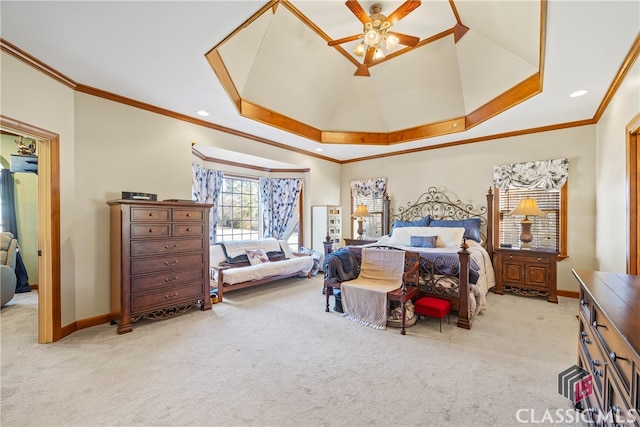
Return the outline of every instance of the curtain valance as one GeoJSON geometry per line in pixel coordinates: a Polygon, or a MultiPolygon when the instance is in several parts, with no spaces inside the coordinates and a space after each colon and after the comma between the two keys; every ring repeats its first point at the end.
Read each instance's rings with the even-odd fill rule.
{"type": "Polygon", "coordinates": [[[567,158],[560,159],[532,161],[521,163],[494,166],[494,185],[501,190],[505,191],[511,188],[531,189],[532,188],[541,188],[545,190],[552,190],[561,188],[566,182],[568,177],[568,168],[569,162],[567,158]]]}
{"type": "Polygon", "coordinates": [[[361,180],[351,181],[350,185],[352,193],[356,196],[361,197],[383,197],[386,190],[386,178],[372,178],[361,180]]]}

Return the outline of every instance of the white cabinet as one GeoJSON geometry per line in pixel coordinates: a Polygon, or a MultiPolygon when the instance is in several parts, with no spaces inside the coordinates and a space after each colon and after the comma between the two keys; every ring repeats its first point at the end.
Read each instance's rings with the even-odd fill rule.
{"type": "Polygon", "coordinates": [[[340,247],[342,236],[342,225],[341,220],[342,210],[342,206],[323,205],[318,206],[312,206],[312,249],[319,251],[324,254],[324,244],[328,235],[332,243],[333,251],[340,247]]]}

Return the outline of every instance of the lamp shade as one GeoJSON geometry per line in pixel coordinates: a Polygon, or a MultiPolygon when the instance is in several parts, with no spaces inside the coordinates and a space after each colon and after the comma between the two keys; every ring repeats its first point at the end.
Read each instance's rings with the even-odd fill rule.
{"type": "Polygon", "coordinates": [[[541,210],[540,210],[535,199],[531,198],[524,198],[520,200],[518,205],[514,210],[510,212],[510,215],[529,216],[543,216],[546,214],[541,210]]]}
{"type": "Polygon", "coordinates": [[[369,214],[366,205],[358,205],[356,211],[354,212],[353,217],[365,217],[369,216],[369,214]]]}

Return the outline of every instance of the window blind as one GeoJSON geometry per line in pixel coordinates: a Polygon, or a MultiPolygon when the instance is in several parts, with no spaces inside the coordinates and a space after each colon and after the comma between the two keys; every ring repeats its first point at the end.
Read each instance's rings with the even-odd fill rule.
{"type": "Polygon", "coordinates": [[[507,191],[499,190],[499,244],[511,244],[515,247],[520,245],[521,222],[524,218],[520,216],[513,216],[509,214],[516,207],[522,198],[533,198],[537,201],[538,207],[546,214],[541,217],[529,217],[532,222],[531,231],[533,236],[532,247],[556,250],[560,250],[560,209],[561,203],[560,190],[553,190],[547,191],[540,189],[516,189],[512,188],[507,191]]]}

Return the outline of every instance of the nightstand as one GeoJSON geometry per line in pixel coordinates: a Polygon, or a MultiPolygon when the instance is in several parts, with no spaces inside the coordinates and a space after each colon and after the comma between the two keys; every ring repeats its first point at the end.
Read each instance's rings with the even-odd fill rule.
{"type": "Polygon", "coordinates": [[[496,279],[495,293],[501,295],[506,291],[525,296],[546,296],[549,303],[558,303],[557,294],[557,260],[558,252],[549,250],[538,249],[496,248],[494,252],[494,264],[496,279]]]}
{"type": "Polygon", "coordinates": [[[354,239],[345,238],[344,237],[345,245],[348,246],[359,246],[372,243],[375,243],[377,240],[354,239]]]}

